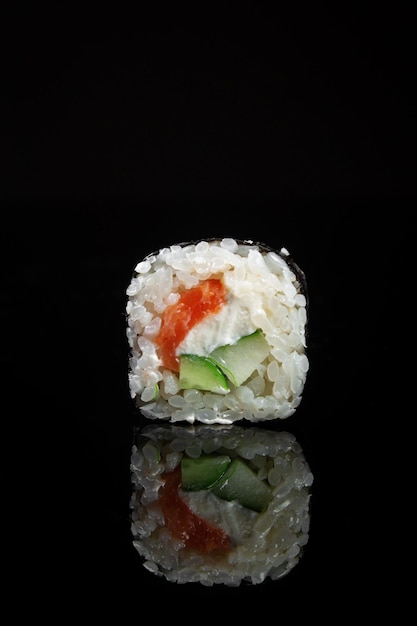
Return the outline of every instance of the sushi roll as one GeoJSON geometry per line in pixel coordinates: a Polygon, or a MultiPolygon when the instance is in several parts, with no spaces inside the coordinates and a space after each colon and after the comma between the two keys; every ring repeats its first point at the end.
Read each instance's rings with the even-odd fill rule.
{"type": "Polygon", "coordinates": [[[238,420],[254,422],[275,419],[283,419],[293,415],[300,403],[309,367],[306,351],[307,311],[307,291],[305,275],[293,261],[285,247],[276,252],[265,244],[246,240],[223,238],[171,245],[149,255],[137,264],[126,292],[127,339],[129,346],[129,391],[135,405],[146,418],[176,421],[230,424],[238,420]]]}
{"type": "Polygon", "coordinates": [[[256,585],[267,580],[277,580],[288,574],[299,562],[309,538],[311,488],[313,476],[300,445],[292,433],[267,430],[259,427],[236,425],[183,425],[154,422],[137,431],[132,448],[131,460],[132,494],[130,506],[132,543],[141,559],[141,566],[153,574],[174,583],[200,583],[205,586],[219,584],[235,587],[245,584],[256,585]]]}

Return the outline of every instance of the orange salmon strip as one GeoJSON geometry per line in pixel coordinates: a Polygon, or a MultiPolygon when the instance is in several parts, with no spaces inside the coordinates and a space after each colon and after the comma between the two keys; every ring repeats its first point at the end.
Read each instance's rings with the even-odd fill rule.
{"type": "Polygon", "coordinates": [[[179,360],[175,353],[178,346],[195,325],[209,315],[219,312],[226,302],[226,290],[222,282],[217,279],[209,279],[182,293],[178,302],[167,307],[163,314],[161,329],[155,341],[160,348],[163,365],[173,371],[179,371],[179,360]]]}

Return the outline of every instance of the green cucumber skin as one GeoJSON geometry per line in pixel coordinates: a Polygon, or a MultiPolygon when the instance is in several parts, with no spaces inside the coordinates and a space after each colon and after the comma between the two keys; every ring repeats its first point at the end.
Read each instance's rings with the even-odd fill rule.
{"type": "Polygon", "coordinates": [[[232,460],[228,455],[204,455],[197,458],[193,458],[184,456],[181,461],[182,484],[182,488],[187,491],[209,490],[223,475],[232,460]]]}
{"type": "Polygon", "coordinates": [[[230,390],[228,380],[237,388],[246,381],[257,367],[263,362],[269,353],[269,346],[261,330],[257,329],[252,334],[242,337],[234,344],[227,344],[216,349],[207,356],[202,356],[190,354],[182,354],[179,358],[180,363],[179,384],[181,389],[197,389],[226,395],[230,390]]]}
{"type": "Polygon", "coordinates": [[[237,387],[241,385],[263,361],[269,353],[270,348],[261,330],[257,329],[254,333],[243,337],[234,344],[227,344],[216,349],[208,356],[224,373],[233,385],[237,387]]]}
{"type": "Polygon", "coordinates": [[[179,383],[181,389],[197,389],[222,394],[229,393],[230,389],[229,385],[225,376],[221,369],[207,357],[187,354],[184,354],[179,357],[180,364],[179,383]]]}
{"type": "Polygon", "coordinates": [[[212,492],[219,497],[228,501],[235,501],[245,507],[253,510],[259,513],[265,510],[272,497],[272,491],[269,485],[264,481],[259,479],[250,467],[244,461],[239,458],[235,458],[229,466],[221,478],[212,488],[212,492]]]}

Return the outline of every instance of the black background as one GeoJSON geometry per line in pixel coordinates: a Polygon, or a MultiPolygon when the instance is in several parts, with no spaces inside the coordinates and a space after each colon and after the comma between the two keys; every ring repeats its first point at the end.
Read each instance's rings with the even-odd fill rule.
{"type": "Polygon", "coordinates": [[[415,158],[414,42],[411,17],[405,9],[365,5],[355,12],[346,2],[336,10],[330,4],[270,8],[265,3],[235,3],[171,9],[159,4],[134,12],[102,8],[96,15],[38,8],[2,18],[0,241],[2,253],[2,379],[5,393],[2,468],[5,502],[5,569],[17,609],[26,608],[24,600],[37,589],[29,605],[41,615],[61,610],[126,611],[129,620],[141,618],[148,603],[155,620],[191,616],[191,609],[204,616],[241,618],[250,609],[274,616],[298,610],[300,616],[332,619],[380,604],[387,558],[398,550],[387,516],[386,500],[393,469],[386,466],[390,450],[403,435],[391,431],[383,446],[380,440],[401,404],[402,391],[394,379],[403,363],[397,349],[408,320],[400,310],[410,292],[398,280],[409,275],[406,241],[413,227],[415,158]],[[127,344],[125,334],[125,293],[136,263],[150,252],[173,243],[213,236],[247,238],[278,248],[285,246],[305,273],[309,290],[309,371],[303,401],[295,415],[276,427],[295,433],[314,474],[310,539],[299,565],[282,581],[237,589],[170,584],[144,571],[131,544],[129,525],[129,458],[133,427],[138,420],[127,390],[127,344]]]}

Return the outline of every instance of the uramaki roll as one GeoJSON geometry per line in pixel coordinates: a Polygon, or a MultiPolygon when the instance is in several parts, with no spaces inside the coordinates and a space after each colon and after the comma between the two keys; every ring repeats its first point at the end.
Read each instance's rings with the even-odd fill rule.
{"type": "Polygon", "coordinates": [[[144,417],[177,421],[230,424],[238,420],[257,421],[288,418],[300,404],[309,366],[306,350],[307,308],[306,277],[285,248],[276,251],[264,244],[246,240],[223,238],[171,245],[147,256],[137,264],[127,291],[127,336],[130,350],[129,367],[129,389],[132,398],[144,417]]]}

